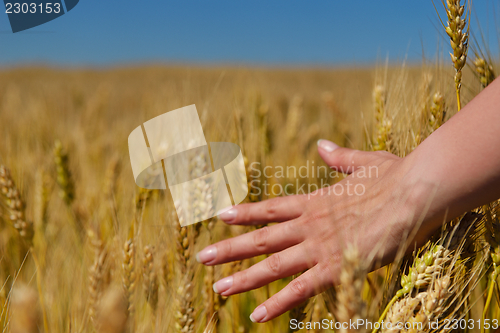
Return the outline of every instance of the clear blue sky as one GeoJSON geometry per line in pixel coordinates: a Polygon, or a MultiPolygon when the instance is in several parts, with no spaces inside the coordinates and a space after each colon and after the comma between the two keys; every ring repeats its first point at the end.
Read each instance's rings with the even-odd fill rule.
{"type": "MultiPolygon", "coordinates": [[[[448,42],[438,30],[440,24],[431,0],[349,0],[201,0],[197,1],[185,0],[168,1],[164,0],[80,0],[79,4],[70,12],[53,21],[24,32],[12,34],[4,9],[0,14],[0,65],[5,66],[29,63],[45,63],[53,65],[76,66],[98,65],[102,66],[135,63],[163,62],[276,65],[311,65],[368,64],[383,60],[388,56],[390,60],[402,60],[406,56],[411,61],[421,61],[423,48],[427,57],[435,56],[439,43],[447,55],[448,42]]],[[[492,12],[494,8],[500,21],[500,6],[497,0],[476,0],[473,7],[488,38],[493,55],[498,55],[498,32],[492,12]]],[[[434,0],[443,17],[441,0],[434,0]]],[[[477,32],[474,14],[472,28],[477,32]]]]}

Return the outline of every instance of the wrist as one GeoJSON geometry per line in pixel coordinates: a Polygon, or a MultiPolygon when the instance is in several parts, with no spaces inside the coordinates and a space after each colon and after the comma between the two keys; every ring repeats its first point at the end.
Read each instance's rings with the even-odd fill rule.
{"type": "Polygon", "coordinates": [[[403,215],[407,222],[410,233],[414,232],[417,235],[414,240],[419,243],[423,242],[429,238],[442,224],[446,218],[447,212],[447,208],[446,203],[439,190],[440,186],[439,182],[434,180],[433,178],[420,163],[422,160],[415,157],[416,156],[411,154],[400,160],[399,171],[399,185],[396,194],[401,202],[403,215]]]}

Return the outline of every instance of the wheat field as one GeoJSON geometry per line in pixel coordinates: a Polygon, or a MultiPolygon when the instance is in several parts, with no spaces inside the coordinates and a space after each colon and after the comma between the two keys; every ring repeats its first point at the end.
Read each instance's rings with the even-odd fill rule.
{"type": "MultiPolygon", "coordinates": [[[[213,293],[212,283],[263,258],[256,258],[209,268],[195,262],[194,254],[210,243],[249,231],[251,227],[228,226],[215,218],[192,226],[180,228],[169,191],[147,191],[135,186],[129,159],[127,140],[130,131],[153,117],[189,104],[196,104],[207,141],[223,141],[239,143],[248,166],[247,179],[256,179],[248,165],[283,166],[325,165],[318,156],[316,142],[320,137],[350,148],[389,151],[402,157],[410,153],[414,148],[494,79],[494,65],[477,50],[470,51],[465,65],[464,30],[452,25],[446,32],[453,42],[452,59],[424,59],[421,64],[383,64],[372,67],[346,68],[277,68],[157,65],[100,69],[62,69],[39,66],[0,70],[0,174],[1,204],[0,227],[0,327],[4,332],[293,332],[288,320],[317,321],[325,318],[339,322],[356,318],[423,323],[423,330],[381,330],[387,332],[432,332],[457,331],[480,332],[479,328],[444,327],[445,319],[500,320],[500,296],[496,280],[500,270],[500,205],[494,202],[446,223],[425,246],[387,266],[367,274],[355,248],[346,248],[340,286],[319,295],[281,317],[264,324],[253,324],[248,317],[255,307],[291,281],[287,278],[253,291],[225,298],[213,293]],[[440,326],[433,328],[428,323],[437,320],[440,326]]],[[[320,184],[323,180],[318,175],[304,179],[270,177],[270,184],[320,184]]],[[[283,193],[258,194],[252,186],[246,201],[261,201],[283,193]]],[[[318,327],[301,330],[309,332],[333,332],[318,327]]],[[[449,15],[466,15],[458,9],[449,15]]],[[[447,1],[448,7],[458,1],[447,1]]]]}

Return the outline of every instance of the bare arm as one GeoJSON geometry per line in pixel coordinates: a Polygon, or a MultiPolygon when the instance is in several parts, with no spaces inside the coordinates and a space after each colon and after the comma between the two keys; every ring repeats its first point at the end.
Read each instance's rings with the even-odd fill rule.
{"type": "Polygon", "coordinates": [[[420,200],[426,200],[426,194],[434,196],[428,215],[430,229],[436,229],[442,221],[447,209],[449,218],[455,217],[467,211],[500,198],[500,80],[497,79],[457,114],[424,141],[418,148],[405,158],[403,163],[408,169],[407,179],[412,183],[435,184],[436,192],[432,194],[425,190],[420,195],[420,200]]]}

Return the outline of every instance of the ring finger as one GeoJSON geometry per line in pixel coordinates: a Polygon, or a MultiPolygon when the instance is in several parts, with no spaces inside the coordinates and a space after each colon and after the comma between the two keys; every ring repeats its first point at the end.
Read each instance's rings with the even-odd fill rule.
{"type": "Polygon", "coordinates": [[[264,260],[257,263],[247,269],[220,280],[214,284],[214,291],[224,296],[240,293],[261,287],[278,279],[291,276],[314,266],[317,263],[303,254],[306,252],[302,243],[272,255],[264,260]]]}

